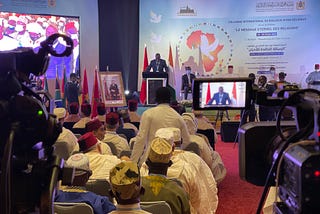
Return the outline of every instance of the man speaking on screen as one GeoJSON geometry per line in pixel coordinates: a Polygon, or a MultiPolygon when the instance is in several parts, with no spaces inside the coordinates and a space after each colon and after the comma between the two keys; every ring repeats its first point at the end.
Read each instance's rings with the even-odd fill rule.
{"type": "Polygon", "coordinates": [[[213,105],[211,104],[222,105],[229,105],[231,104],[231,100],[228,93],[224,92],[224,89],[221,85],[219,88],[219,92],[215,93],[212,98],[208,101],[207,105],[213,105]]]}

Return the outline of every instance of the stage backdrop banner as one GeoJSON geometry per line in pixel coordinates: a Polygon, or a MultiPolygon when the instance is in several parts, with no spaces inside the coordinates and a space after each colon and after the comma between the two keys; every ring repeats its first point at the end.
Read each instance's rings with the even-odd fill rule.
{"type": "MultiPolygon", "coordinates": [[[[195,74],[202,76],[226,76],[228,65],[233,65],[235,76],[246,76],[251,72],[259,75],[266,74],[269,80],[276,77],[279,72],[287,72],[287,80],[305,86],[305,80],[307,73],[312,71],[315,63],[320,63],[319,41],[320,29],[320,1],[316,0],[241,0],[201,0],[176,1],[168,0],[140,0],[140,37],[139,58],[139,69],[143,65],[143,44],[147,44],[150,61],[154,58],[155,53],[160,53],[163,59],[168,59],[170,43],[174,51],[174,63],[177,91],[181,86],[181,76],[184,72],[184,66],[190,66],[195,74]],[[269,72],[270,65],[277,69],[275,75],[269,72]]],[[[139,71],[139,86],[141,82],[141,71],[139,71]]]]}

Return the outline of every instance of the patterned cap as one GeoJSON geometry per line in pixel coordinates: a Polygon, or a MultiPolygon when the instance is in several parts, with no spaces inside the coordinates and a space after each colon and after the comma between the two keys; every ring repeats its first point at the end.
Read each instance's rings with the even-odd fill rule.
{"type": "Polygon", "coordinates": [[[69,167],[74,167],[76,170],[75,175],[78,175],[83,174],[83,171],[80,171],[83,170],[90,171],[89,163],[89,159],[88,158],[85,154],[81,153],[78,153],[71,156],[70,156],[66,162],[66,166],[69,167]],[[81,169],[81,170],[76,171],[78,170],[76,169],[81,169]]]}
{"type": "MultiPolygon", "coordinates": [[[[169,162],[172,155],[172,151],[173,151],[172,147],[173,143],[168,141],[167,140],[162,138],[156,137],[151,143],[150,148],[149,155],[148,157],[151,162],[156,163],[167,163],[169,162]]],[[[171,131],[171,137],[172,135],[171,139],[173,139],[173,135],[171,131]]]]}
{"type": "Polygon", "coordinates": [[[171,129],[169,128],[161,128],[157,130],[155,134],[155,138],[156,137],[164,139],[172,144],[173,144],[174,140],[174,135],[171,129]]]}
{"type": "Polygon", "coordinates": [[[124,200],[128,200],[133,198],[134,196],[139,195],[140,191],[140,174],[137,163],[130,161],[123,161],[115,166],[114,168],[110,170],[110,182],[114,195],[124,200]]]}

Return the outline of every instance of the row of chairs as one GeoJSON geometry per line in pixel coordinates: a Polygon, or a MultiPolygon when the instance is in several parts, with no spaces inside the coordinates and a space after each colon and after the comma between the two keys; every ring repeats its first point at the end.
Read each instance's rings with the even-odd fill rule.
{"type": "MultiPolygon", "coordinates": [[[[85,203],[76,203],[58,202],[54,202],[54,213],[61,214],[75,214],[73,213],[82,214],[94,214],[94,212],[91,206],[85,203]]],[[[142,209],[151,213],[156,214],[172,214],[172,211],[168,203],[164,201],[154,201],[150,202],[140,202],[141,209],[142,209]]]]}

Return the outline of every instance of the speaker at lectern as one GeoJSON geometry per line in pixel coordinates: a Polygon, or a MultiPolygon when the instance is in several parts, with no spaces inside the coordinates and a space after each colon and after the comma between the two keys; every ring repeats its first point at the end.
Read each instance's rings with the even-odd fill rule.
{"type": "Polygon", "coordinates": [[[168,73],[164,72],[143,72],[143,78],[146,79],[147,86],[146,90],[147,94],[147,105],[156,105],[156,99],[155,101],[156,94],[156,90],[161,87],[165,87],[167,85],[168,73]]]}

